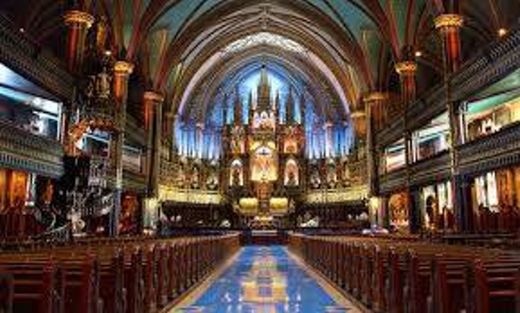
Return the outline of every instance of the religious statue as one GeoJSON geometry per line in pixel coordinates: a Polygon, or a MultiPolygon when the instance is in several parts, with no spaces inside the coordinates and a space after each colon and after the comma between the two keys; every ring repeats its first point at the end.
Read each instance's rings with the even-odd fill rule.
{"type": "Polygon", "coordinates": [[[312,173],[310,179],[311,188],[316,189],[320,188],[321,184],[321,179],[319,173],[319,172],[316,168],[312,173]]]}
{"type": "Polygon", "coordinates": [[[343,172],[342,179],[344,187],[347,187],[351,185],[351,173],[350,168],[348,162],[344,162],[343,172]]]}
{"type": "Polygon", "coordinates": [[[218,178],[216,172],[217,171],[212,170],[208,177],[206,182],[206,186],[208,190],[216,190],[218,186],[218,178]]]}
{"type": "Polygon", "coordinates": [[[193,166],[192,172],[191,187],[192,189],[196,189],[200,188],[200,175],[199,170],[197,166],[193,166]]]}
{"type": "Polygon", "coordinates": [[[329,188],[335,188],[337,183],[337,178],[336,169],[334,165],[335,164],[329,164],[327,168],[327,184],[329,188]]]}
{"type": "Polygon", "coordinates": [[[288,178],[287,185],[290,186],[296,186],[297,184],[296,176],[294,172],[292,171],[291,170],[288,174],[288,178]]]}
{"type": "Polygon", "coordinates": [[[232,185],[235,186],[240,186],[241,184],[241,168],[239,167],[234,167],[232,170],[232,185]]]}
{"type": "Polygon", "coordinates": [[[106,70],[106,66],[103,66],[102,72],[96,75],[95,84],[95,94],[96,94],[98,98],[107,99],[110,97],[111,89],[111,85],[112,77],[108,74],[106,70]]]}
{"type": "Polygon", "coordinates": [[[184,188],[185,181],[186,177],[184,170],[182,167],[183,166],[179,166],[178,174],[177,177],[176,184],[178,188],[184,188]]]}
{"type": "Polygon", "coordinates": [[[244,135],[244,131],[242,127],[238,126],[237,126],[232,129],[231,135],[232,139],[231,140],[231,151],[234,153],[243,153],[244,148],[244,139],[245,141],[244,135]]]}

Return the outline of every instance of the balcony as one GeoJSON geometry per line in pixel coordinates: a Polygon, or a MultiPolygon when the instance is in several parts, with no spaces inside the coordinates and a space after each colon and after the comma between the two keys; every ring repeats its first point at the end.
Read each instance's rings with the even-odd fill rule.
{"type": "Polygon", "coordinates": [[[392,121],[389,125],[387,125],[380,131],[376,135],[376,142],[379,147],[383,147],[388,145],[402,137],[404,132],[404,116],[401,115],[396,119],[392,121]]]}
{"type": "Polygon", "coordinates": [[[498,132],[463,145],[458,147],[459,173],[466,175],[471,175],[488,172],[497,168],[520,164],[520,123],[516,123],[502,129],[498,132]]]}
{"type": "Polygon", "coordinates": [[[380,192],[384,194],[391,193],[397,190],[401,190],[406,187],[406,169],[407,168],[403,167],[387,173],[380,176],[380,192]]]}
{"type": "Polygon", "coordinates": [[[0,166],[7,167],[40,174],[45,176],[59,178],[63,173],[63,159],[64,153],[62,145],[57,141],[40,136],[32,134],[20,128],[15,124],[10,121],[4,120],[0,120],[0,166]]]}
{"type": "Polygon", "coordinates": [[[435,183],[449,179],[451,175],[451,171],[450,164],[451,164],[449,151],[444,151],[425,159],[421,160],[411,165],[410,170],[410,184],[414,186],[422,186],[435,183]]]}

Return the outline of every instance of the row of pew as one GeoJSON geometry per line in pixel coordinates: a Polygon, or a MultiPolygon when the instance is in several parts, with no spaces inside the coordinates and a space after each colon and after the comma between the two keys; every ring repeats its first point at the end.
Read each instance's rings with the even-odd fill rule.
{"type": "Polygon", "coordinates": [[[79,241],[69,246],[14,253],[4,253],[0,255],[0,312],[11,313],[35,312],[40,313],[62,313],[66,312],[89,313],[151,313],[166,310],[171,303],[208,274],[219,264],[239,248],[239,238],[237,234],[227,234],[201,237],[186,237],[171,239],[131,239],[91,240],[79,241]]]}
{"type": "Polygon", "coordinates": [[[289,248],[296,254],[373,312],[406,313],[420,313],[424,312],[437,313],[497,313],[520,312],[520,255],[510,251],[429,243],[418,241],[406,241],[366,237],[330,236],[311,236],[300,234],[291,234],[289,240],[289,248]]]}

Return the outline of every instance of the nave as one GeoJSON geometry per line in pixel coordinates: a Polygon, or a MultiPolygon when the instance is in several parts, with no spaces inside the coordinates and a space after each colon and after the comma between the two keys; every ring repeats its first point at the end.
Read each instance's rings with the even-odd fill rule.
{"type": "Polygon", "coordinates": [[[355,313],[361,312],[332,286],[288,252],[287,248],[283,246],[248,246],[242,248],[222,273],[213,277],[196,290],[174,308],[171,312],[196,312],[207,313],[242,312],[246,313],[261,312],[288,312],[295,313],[332,312],[336,313],[349,312],[355,313]]]}

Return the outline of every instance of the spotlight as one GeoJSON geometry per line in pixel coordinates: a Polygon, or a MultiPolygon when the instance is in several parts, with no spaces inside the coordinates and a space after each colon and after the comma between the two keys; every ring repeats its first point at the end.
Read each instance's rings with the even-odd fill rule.
{"type": "Polygon", "coordinates": [[[422,57],[422,52],[420,51],[416,51],[415,53],[415,57],[422,57]]]}
{"type": "Polygon", "coordinates": [[[25,30],[24,28],[20,28],[19,30],[22,34],[23,32],[24,34],[25,30]]]}
{"type": "Polygon", "coordinates": [[[103,53],[107,56],[111,56],[112,54],[113,53],[109,50],[107,50],[103,53]]]}
{"type": "Polygon", "coordinates": [[[501,28],[496,32],[498,32],[498,36],[501,37],[505,36],[508,32],[507,29],[503,28],[501,28]]]}

